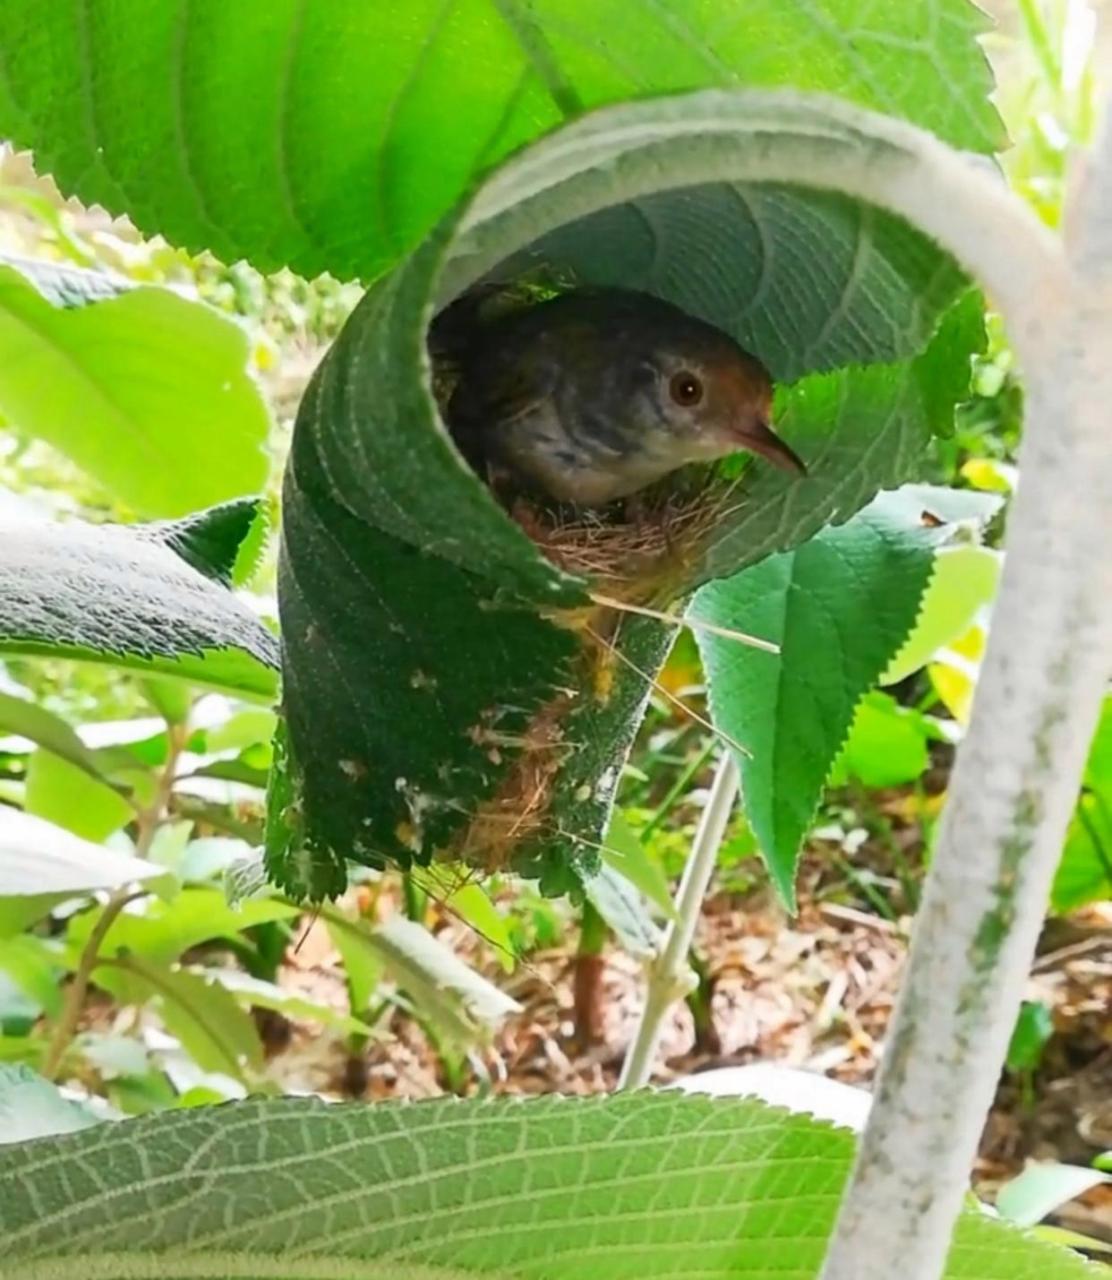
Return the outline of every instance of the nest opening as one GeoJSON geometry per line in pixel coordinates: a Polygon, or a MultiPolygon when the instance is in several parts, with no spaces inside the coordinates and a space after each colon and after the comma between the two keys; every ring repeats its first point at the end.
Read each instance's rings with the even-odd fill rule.
{"type": "Polygon", "coordinates": [[[432,321],[428,337],[433,391],[440,415],[461,454],[505,510],[553,565],[565,572],[588,579],[599,594],[624,604],[665,606],[684,593],[694,567],[716,524],[728,511],[744,464],[734,458],[720,463],[690,464],[631,496],[597,508],[557,503],[518,488],[513,478],[471,458],[447,411],[459,373],[458,353],[465,348],[475,327],[506,311],[532,305],[576,287],[572,280],[553,278],[543,273],[511,282],[475,286],[444,308],[432,321]]]}

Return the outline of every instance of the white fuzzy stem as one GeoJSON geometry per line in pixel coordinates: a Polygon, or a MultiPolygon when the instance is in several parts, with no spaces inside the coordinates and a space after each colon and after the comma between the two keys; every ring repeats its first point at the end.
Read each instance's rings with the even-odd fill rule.
{"type": "Polygon", "coordinates": [[[686,993],[687,958],[702,905],[716,864],[717,856],[739,787],[739,774],[732,752],[726,751],[722,755],[676,896],[676,914],[666,932],[660,954],[649,969],[645,1003],[634,1040],[626,1055],[618,1088],[625,1089],[641,1087],[649,1080],[666,1016],[674,1003],[686,993]]]}
{"type": "MultiPolygon", "coordinates": [[[[1088,163],[1086,191],[1070,212],[1072,239],[1063,290],[1025,298],[996,296],[1025,363],[1027,402],[1021,484],[1009,518],[1008,556],[969,728],[953,773],[940,837],[915,930],[910,961],[876,1089],[876,1101],[822,1274],[824,1280],[935,1280],[942,1274],[953,1227],[1011,1033],[1112,660],[1112,360],[1112,134],[1106,122],[1101,141],[1088,163]]],[[[1001,245],[985,245],[989,275],[999,272],[1001,245]]],[[[1027,248],[1018,232],[1006,249],[1020,255],[1027,248]]],[[[977,252],[962,255],[976,269],[977,252]]]]}

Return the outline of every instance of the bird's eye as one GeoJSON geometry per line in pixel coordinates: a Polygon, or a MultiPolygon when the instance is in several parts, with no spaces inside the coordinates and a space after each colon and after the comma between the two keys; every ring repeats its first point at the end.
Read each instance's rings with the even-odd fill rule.
{"type": "Polygon", "coordinates": [[[703,397],[703,385],[699,378],[688,371],[680,371],[672,376],[669,386],[670,395],[674,402],[683,407],[692,407],[700,403],[703,397]]]}

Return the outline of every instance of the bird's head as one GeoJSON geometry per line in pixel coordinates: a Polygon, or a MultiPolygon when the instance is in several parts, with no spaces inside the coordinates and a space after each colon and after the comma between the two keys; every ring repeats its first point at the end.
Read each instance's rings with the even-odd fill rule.
{"type": "Polygon", "coordinates": [[[651,410],[659,448],[672,451],[685,462],[714,461],[742,449],[756,453],[786,471],[805,476],[807,468],[793,450],[770,429],[773,383],[764,365],[721,332],[693,320],[682,334],[674,332],[639,365],[645,406],[651,410]]]}

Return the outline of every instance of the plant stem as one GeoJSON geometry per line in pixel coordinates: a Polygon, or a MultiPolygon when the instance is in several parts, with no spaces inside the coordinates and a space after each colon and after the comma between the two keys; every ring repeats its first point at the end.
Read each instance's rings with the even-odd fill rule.
{"type": "Polygon", "coordinates": [[[129,902],[145,895],[145,890],[116,889],[109,897],[82,950],[73,978],[66,991],[64,1003],[42,1063],[41,1073],[48,1080],[56,1080],[66,1051],[73,1038],[86,998],[91,973],[98,963],[100,946],[118,915],[129,902]]]}
{"type": "Polygon", "coordinates": [[[579,943],[573,962],[573,997],[574,1023],[578,1042],[582,1045],[597,1044],[603,1037],[601,994],[604,969],[603,953],[609,933],[605,920],[589,900],[585,900],[581,910],[579,943]]]}
{"type": "MultiPolygon", "coordinates": [[[[50,1081],[57,1078],[66,1052],[75,1034],[85,1002],[92,973],[100,960],[100,948],[117,917],[130,902],[147,895],[148,890],[122,887],[115,890],[108,898],[82,950],[42,1063],[41,1074],[50,1081]]],[[[185,725],[167,725],[167,759],[160,773],[155,795],[150,805],[139,813],[136,823],[135,857],[146,858],[164,815],[173,786],[177,762],[186,741],[187,731],[185,725]]]]}
{"type": "MultiPolygon", "coordinates": [[[[1112,457],[1108,442],[1107,418],[1112,382],[1112,133],[1110,112],[1096,150],[1087,158],[1081,199],[1067,208],[1066,226],[1074,233],[1061,283],[1031,300],[1016,295],[1005,280],[996,294],[1024,365],[1028,389],[1022,477],[1009,518],[1007,559],[968,731],[960,748],[895,1017],[888,1037],[873,1108],[821,1277],[828,1280],[935,1280],[941,1275],[983,1124],[1003,1064],[1109,672],[1112,637],[1112,457]]],[[[1008,242],[1014,262],[1026,256],[1018,201],[1008,242]]],[[[991,263],[997,249],[989,245],[980,264],[991,263]]]]}
{"type": "Polygon", "coordinates": [[[666,1015],[674,1003],[685,996],[690,986],[687,959],[699,914],[716,864],[717,856],[738,790],[739,776],[733,754],[727,750],[721,758],[676,896],[676,916],[668,925],[660,954],[649,968],[645,1003],[634,1040],[626,1055],[618,1087],[622,1089],[638,1088],[645,1084],[650,1076],[666,1015]]]}

